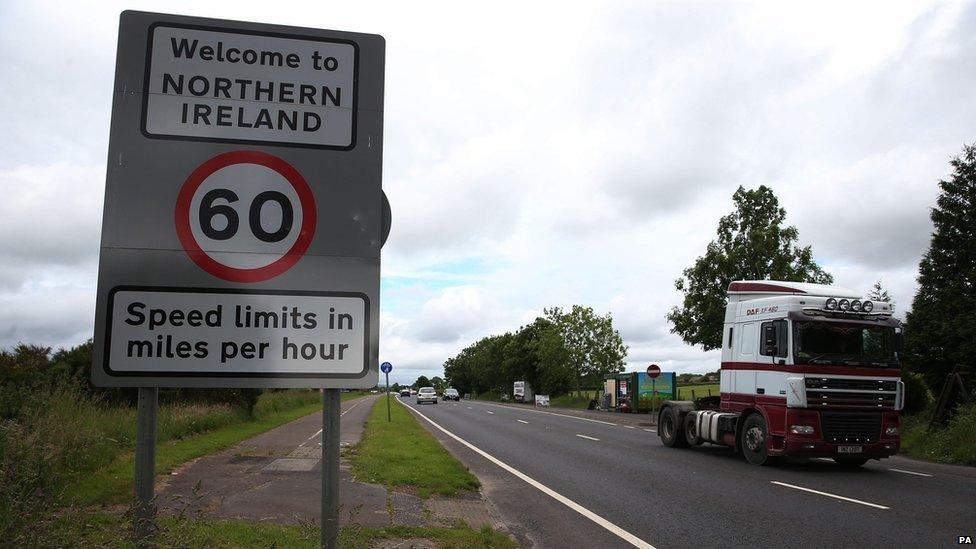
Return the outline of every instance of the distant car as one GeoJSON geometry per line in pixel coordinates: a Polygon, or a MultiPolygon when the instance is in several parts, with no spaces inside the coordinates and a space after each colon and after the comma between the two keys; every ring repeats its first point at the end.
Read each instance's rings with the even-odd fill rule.
{"type": "Polygon", "coordinates": [[[416,403],[420,404],[424,402],[431,402],[436,404],[438,398],[435,389],[432,387],[424,387],[419,389],[416,398],[416,403]]]}
{"type": "Polygon", "coordinates": [[[411,390],[408,388],[400,389],[399,396],[403,397],[407,397],[411,396],[411,390]]]}
{"type": "Polygon", "coordinates": [[[460,400],[460,396],[457,390],[453,388],[447,388],[444,392],[442,397],[444,401],[451,400],[458,401],[460,400]]]}

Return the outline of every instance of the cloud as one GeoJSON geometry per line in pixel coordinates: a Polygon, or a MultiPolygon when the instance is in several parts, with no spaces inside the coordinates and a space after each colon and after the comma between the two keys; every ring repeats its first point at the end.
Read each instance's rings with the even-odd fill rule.
{"type": "MultiPolygon", "coordinates": [[[[905,311],[915,290],[916,266],[932,231],[928,216],[951,157],[972,140],[976,106],[961,92],[976,85],[976,4],[852,3],[784,4],[690,4],[627,2],[615,5],[502,3],[483,8],[464,3],[391,5],[367,2],[318,8],[299,3],[241,6],[227,2],[161,4],[145,1],[136,8],[219,17],[233,7],[234,18],[381,33],[387,42],[383,184],[393,209],[393,231],[383,251],[381,353],[395,365],[394,376],[439,375],[443,361],[477,338],[518,328],[550,306],[588,305],[611,314],[630,348],[629,367],[642,369],[650,360],[679,371],[714,371],[719,357],[688,346],[670,332],[664,314],[681,300],[672,283],[714,237],[718,218],[732,210],[731,196],[737,187],[772,186],[801,238],[841,285],[865,290],[881,277],[905,311]]],[[[23,341],[57,344],[83,341],[90,334],[118,12],[127,6],[105,2],[83,7],[35,2],[0,6],[0,62],[6,71],[0,90],[8,138],[0,152],[0,306],[0,347],[23,341]]]]}

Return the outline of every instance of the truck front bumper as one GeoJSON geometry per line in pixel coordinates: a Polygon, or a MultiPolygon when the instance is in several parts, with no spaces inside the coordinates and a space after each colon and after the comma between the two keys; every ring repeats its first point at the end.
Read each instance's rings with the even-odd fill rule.
{"type": "MultiPolygon", "coordinates": [[[[842,445],[815,440],[805,439],[797,439],[787,437],[783,441],[771,441],[770,455],[814,457],[834,457],[867,458],[871,459],[889,457],[898,453],[900,448],[900,440],[883,440],[877,443],[865,444],[848,444],[842,445]],[[840,446],[856,446],[861,448],[861,452],[840,452],[840,446]],[[774,450],[777,442],[781,442],[778,451],[774,450]]],[[[783,439],[785,437],[771,437],[783,439]]]]}

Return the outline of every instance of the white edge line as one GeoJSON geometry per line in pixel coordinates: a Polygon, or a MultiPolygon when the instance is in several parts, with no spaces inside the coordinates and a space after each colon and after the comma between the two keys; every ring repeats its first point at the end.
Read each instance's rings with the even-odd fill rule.
{"type": "Polygon", "coordinates": [[[932,477],[935,475],[918,472],[907,470],[893,468],[889,468],[890,471],[913,475],[921,476],[926,477],[932,477]]]}
{"type": "Polygon", "coordinates": [[[789,484],[776,481],[769,481],[772,483],[781,486],[816,494],[841,500],[859,504],[884,510],[890,509],[889,507],[859,500],[838,495],[789,484]]]}
{"type": "Polygon", "coordinates": [[[633,426],[626,425],[628,426],[624,426],[625,428],[632,429],[637,429],[633,426]]]}
{"type": "Polygon", "coordinates": [[[656,549],[651,545],[593,512],[521,472],[454,434],[442,427],[414,408],[407,406],[410,410],[447,435],[478,454],[537,489],[597,524],[632,545],[644,549],[656,549]]]}
{"type": "Polygon", "coordinates": [[[593,441],[600,441],[600,439],[592,437],[585,435],[580,434],[576,434],[576,436],[582,438],[587,439],[593,441]]]}

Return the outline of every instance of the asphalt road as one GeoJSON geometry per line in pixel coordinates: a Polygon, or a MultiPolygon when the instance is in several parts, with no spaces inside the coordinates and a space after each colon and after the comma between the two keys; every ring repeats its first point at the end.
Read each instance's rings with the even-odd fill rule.
{"type": "Polygon", "coordinates": [[[607,423],[476,401],[419,405],[405,397],[404,402],[455,436],[451,436],[420,419],[442,442],[484,481],[486,493],[522,539],[542,547],[906,547],[955,545],[959,535],[976,536],[976,473],[972,469],[933,464],[900,458],[870,462],[860,469],[847,470],[821,460],[770,467],[751,466],[728,449],[707,445],[692,449],[667,449],[650,429],[613,423],[613,414],[607,414],[607,423]]]}

